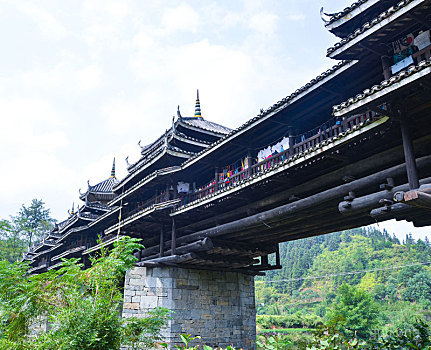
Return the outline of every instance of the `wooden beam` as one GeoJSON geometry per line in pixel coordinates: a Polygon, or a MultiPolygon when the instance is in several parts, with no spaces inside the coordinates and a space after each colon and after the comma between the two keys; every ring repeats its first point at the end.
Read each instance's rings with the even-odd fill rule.
{"type": "Polygon", "coordinates": [[[136,263],[136,266],[145,267],[154,267],[162,265],[166,263],[174,263],[179,264],[193,259],[197,256],[193,253],[186,253],[188,254],[180,255],[175,255],[167,256],[163,257],[136,263]]]}
{"type": "MultiPolygon", "coordinates": [[[[163,257],[164,255],[164,240],[165,242],[164,233],[164,226],[162,223],[161,228],[160,235],[159,252],[159,257],[163,257]]],[[[141,253],[141,257],[142,259],[142,255],[141,253]]]]}
{"type": "Polygon", "coordinates": [[[176,233],[175,218],[172,218],[172,226],[171,243],[171,255],[174,256],[175,256],[176,252],[176,248],[177,242],[176,237],[176,233]]]}
{"type": "MultiPolygon", "coordinates": [[[[402,145],[373,156],[369,157],[366,162],[361,161],[347,165],[328,174],[315,178],[311,181],[301,184],[254,202],[220,215],[189,224],[180,228],[180,232],[193,231],[197,229],[201,229],[208,225],[215,225],[219,223],[215,220],[222,222],[239,215],[247,215],[248,210],[257,210],[274,204],[278,202],[283,202],[293,194],[297,195],[305,191],[309,193],[323,187],[327,187],[341,184],[338,180],[346,174],[356,176],[371,171],[377,167],[387,164],[392,164],[399,154],[399,160],[403,159],[402,152],[402,145]]],[[[418,140],[414,144],[422,145],[429,144],[430,137],[426,136],[418,140]]],[[[188,221],[192,220],[191,217],[188,221]]]]}
{"type": "MultiPolygon", "coordinates": [[[[398,186],[394,187],[390,190],[386,190],[377,192],[357,198],[356,198],[351,201],[346,201],[340,202],[338,208],[340,213],[347,215],[362,211],[368,211],[378,207],[381,205],[381,200],[392,200],[396,194],[401,192],[408,191],[409,187],[409,184],[405,184],[398,186]]],[[[431,184],[431,176],[420,181],[421,184],[431,184]]]]}
{"type": "MultiPolygon", "coordinates": [[[[328,201],[344,196],[345,193],[371,187],[376,186],[388,177],[395,177],[403,174],[404,168],[404,163],[354,181],[318,193],[292,203],[287,204],[244,218],[235,221],[222,224],[218,226],[180,237],[177,242],[186,243],[207,237],[216,237],[231,232],[236,232],[250,226],[255,225],[262,224],[266,221],[274,218],[285,217],[289,215],[294,215],[300,211],[312,207],[317,207],[328,201]]],[[[430,162],[431,156],[421,158],[422,161],[430,162]]]]}
{"type": "Polygon", "coordinates": [[[419,186],[418,174],[416,160],[413,145],[412,139],[410,133],[408,121],[406,116],[402,112],[400,115],[400,125],[402,137],[405,159],[407,174],[410,189],[412,190],[418,188],[419,186]]]}
{"type": "MultiPolygon", "coordinates": [[[[192,252],[206,251],[212,249],[214,246],[210,238],[205,238],[205,239],[182,246],[176,248],[176,254],[184,254],[192,252]]],[[[158,254],[154,254],[154,248],[152,247],[143,251],[141,257],[142,261],[156,258],[158,254]]],[[[164,252],[168,255],[172,255],[171,249],[164,252]]]]}
{"type": "Polygon", "coordinates": [[[423,207],[421,208],[431,209],[431,194],[428,193],[424,191],[416,190],[412,190],[405,193],[404,193],[402,202],[410,206],[423,207]]]}

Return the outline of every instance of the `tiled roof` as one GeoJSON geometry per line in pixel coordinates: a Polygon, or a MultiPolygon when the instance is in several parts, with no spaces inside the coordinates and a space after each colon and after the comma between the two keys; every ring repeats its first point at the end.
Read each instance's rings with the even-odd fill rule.
{"type": "Polygon", "coordinates": [[[356,30],[351,34],[348,37],[344,38],[334,45],[327,50],[327,57],[332,53],[348,43],[349,42],[360,35],[381,22],[385,19],[397,12],[416,0],[402,0],[396,5],[392,6],[387,10],[383,12],[378,16],[369,22],[367,22],[360,28],[356,30]]]}
{"type": "Polygon", "coordinates": [[[93,186],[89,186],[88,191],[88,192],[99,193],[110,193],[114,192],[112,190],[115,185],[119,182],[115,177],[111,177],[93,186]]]}
{"type": "Polygon", "coordinates": [[[226,127],[216,123],[209,121],[206,120],[202,118],[183,118],[181,121],[182,123],[187,124],[193,127],[197,127],[198,128],[216,133],[225,135],[232,131],[232,129],[226,127]]]}
{"type": "Polygon", "coordinates": [[[387,80],[382,81],[381,83],[363,91],[364,92],[355,96],[340,104],[333,107],[333,112],[335,113],[339,112],[348,107],[386,88],[407,78],[413,75],[418,73],[426,68],[431,67],[431,62],[425,60],[416,65],[412,65],[403,70],[397,74],[393,76],[387,80]]]}
{"type": "Polygon", "coordinates": [[[260,114],[255,117],[250,119],[242,125],[236,129],[232,130],[227,134],[213,143],[207,148],[197,153],[193,156],[187,160],[181,165],[182,167],[196,158],[206,153],[211,151],[214,147],[228,139],[234,137],[234,135],[265,117],[271,113],[284,106],[288,104],[297,97],[311,89],[314,86],[326,78],[330,76],[345,66],[351,63],[353,61],[341,61],[335,65],[331,68],[322,73],[305,85],[271,106],[265,110],[261,110],[260,114]]]}
{"type": "Polygon", "coordinates": [[[109,178],[100,182],[93,186],[91,186],[88,181],[88,188],[86,192],[84,193],[80,193],[80,199],[84,201],[88,194],[93,193],[91,194],[108,195],[114,195],[113,190],[113,189],[119,182],[116,177],[109,177],[109,178]]]}
{"type": "Polygon", "coordinates": [[[86,208],[95,209],[99,210],[106,211],[110,210],[110,207],[108,205],[100,203],[101,202],[86,202],[86,204],[81,207],[80,210],[81,212],[85,210],[86,208]]]}
{"type": "Polygon", "coordinates": [[[362,5],[369,1],[370,0],[358,0],[343,10],[339,12],[331,14],[325,14],[330,17],[329,18],[325,20],[325,24],[328,25],[344,17],[352,11],[362,5]]]}
{"type": "Polygon", "coordinates": [[[115,198],[107,204],[111,205],[135,190],[140,187],[144,184],[161,175],[167,174],[181,170],[181,166],[173,166],[165,168],[159,169],[158,169],[148,175],[142,179],[115,198]]]}

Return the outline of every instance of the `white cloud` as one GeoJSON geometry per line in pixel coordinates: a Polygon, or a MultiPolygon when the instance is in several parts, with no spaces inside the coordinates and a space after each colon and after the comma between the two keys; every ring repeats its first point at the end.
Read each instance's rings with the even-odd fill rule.
{"type": "Polygon", "coordinates": [[[185,31],[196,32],[201,25],[201,19],[198,13],[188,4],[183,3],[178,6],[174,8],[170,8],[166,9],[162,17],[161,22],[163,31],[168,34],[179,31],[185,31]]]}
{"type": "Polygon", "coordinates": [[[101,69],[97,66],[93,64],[88,66],[81,69],[77,72],[77,78],[81,89],[86,90],[91,90],[96,88],[100,86],[101,78],[101,69]]]}
{"type": "Polygon", "coordinates": [[[38,6],[28,1],[15,1],[11,4],[14,4],[19,11],[28,16],[29,19],[35,23],[44,36],[57,40],[63,39],[72,34],[52,13],[41,6],[38,6]]]}
{"type": "Polygon", "coordinates": [[[252,16],[249,20],[249,27],[261,33],[266,34],[273,34],[277,30],[279,17],[275,14],[269,13],[260,13],[252,16]]]}
{"type": "Polygon", "coordinates": [[[305,20],[305,15],[302,13],[289,13],[286,18],[287,20],[294,21],[301,21],[305,20]]]}

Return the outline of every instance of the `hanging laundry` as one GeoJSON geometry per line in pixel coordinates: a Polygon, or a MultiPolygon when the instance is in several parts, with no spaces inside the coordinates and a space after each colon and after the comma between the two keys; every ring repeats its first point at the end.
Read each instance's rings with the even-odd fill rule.
{"type": "Polygon", "coordinates": [[[188,183],[182,182],[178,182],[177,189],[178,193],[188,193],[190,188],[190,184],[188,183]]]}
{"type": "Polygon", "coordinates": [[[398,53],[404,50],[409,48],[412,44],[413,46],[414,38],[413,33],[412,35],[411,33],[393,42],[392,43],[394,54],[398,53]]]}
{"type": "Polygon", "coordinates": [[[421,50],[426,47],[430,45],[431,45],[430,38],[430,30],[426,30],[428,31],[419,32],[419,33],[414,39],[414,45],[419,49],[417,50],[421,50]]]}
{"type": "Polygon", "coordinates": [[[414,62],[412,56],[410,56],[400,61],[391,67],[392,74],[394,74],[398,72],[412,64],[414,64],[414,62]]]}

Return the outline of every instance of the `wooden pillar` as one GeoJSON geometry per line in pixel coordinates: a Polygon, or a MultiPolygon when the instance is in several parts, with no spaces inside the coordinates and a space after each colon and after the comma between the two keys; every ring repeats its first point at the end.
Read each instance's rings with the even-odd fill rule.
{"type": "Polygon", "coordinates": [[[174,198],[172,199],[177,199],[178,197],[178,191],[177,184],[175,181],[173,184],[173,196],[174,198]]]}
{"type": "Polygon", "coordinates": [[[410,189],[417,189],[419,186],[419,181],[418,177],[416,161],[411,137],[408,122],[408,120],[404,114],[400,112],[400,124],[404,151],[406,166],[408,180],[410,189]]]}
{"type": "Polygon", "coordinates": [[[171,246],[171,255],[175,255],[176,253],[176,231],[175,220],[176,219],[172,218],[172,229],[171,246]]]}
{"type": "Polygon", "coordinates": [[[214,188],[214,192],[217,192],[219,187],[219,169],[217,166],[215,169],[215,177],[214,188]]]}
{"type": "Polygon", "coordinates": [[[389,57],[387,56],[381,56],[381,58],[383,73],[384,79],[387,80],[391,77],[391,71],[389,57]]]}
{"type": "Polygon", "coordinates": [[[253,150],[249,149],[247,155],[247,163],[248,167],[247,171],[248,177],[250,177],[252,176],[252,172],[253,158],[252,151],[253,150]]]}
{"type": "Polygon", "coordinates": [[[159,257],[163,257],[164,255],[164,240],[165,242],[164,235],[164,226],[163,224],[161,225],[160,238],[159,253],[159,257]]]}
{"type": "Polygon", "coordinates": [[[293,156],[294,152],[295,138],[292,127],[289,127],[288,135],[289,139],[289,156],[293,156]]]}
{"type": "Polygon", "coordinates": [[[279,244],[277,244],[276,253],[276,266],[280,266],[281,265],[280,258],[279,244]]]}

